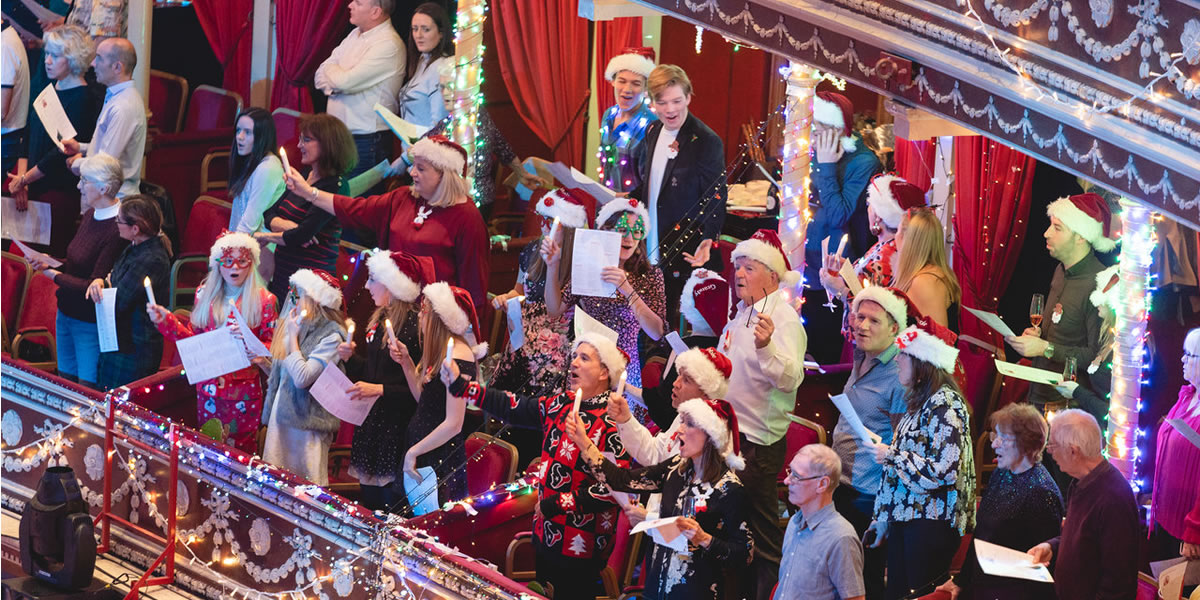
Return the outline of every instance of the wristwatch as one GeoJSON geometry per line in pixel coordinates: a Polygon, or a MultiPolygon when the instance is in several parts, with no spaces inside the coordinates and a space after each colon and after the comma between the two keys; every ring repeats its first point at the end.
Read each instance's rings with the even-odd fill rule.
{"type": "Polygon", "coordinates": [[[1045,349],[1043,353],[1044,358],[1048,359],[1052,359],[1054,354],[1054,345],[1048,342],[1045,349]]]}

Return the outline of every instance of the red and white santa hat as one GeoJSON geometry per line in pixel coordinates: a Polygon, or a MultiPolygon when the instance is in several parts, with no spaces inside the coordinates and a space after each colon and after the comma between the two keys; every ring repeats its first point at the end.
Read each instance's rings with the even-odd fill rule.
{"type": "Polygon", "coordinates": [[[1096,287],[1089,297],[1092,304],[1098,308],[1107,307],[1114,309],[1121,304],[1119,283],[1120,279],[1119,265],[1114,265],[1097,273],[1095,277],[1096,287]]]}
{"type": "Polygon", "coordinates": [[[328,308],[338,309],[342,307],[343,297],[339,283],[333,275],[323,270],[299,269],[289,277],[289,283],[293,286],[303,295],[310,297],[319,304],[328,308]]]}
{"type": "Polygon", "coordinates": [[[728,282],[715,273],[706,269],[695,269],[685,284],[680,299],[680,311],[691,326],[693,334],[716,337],[723,330],[729,318],[730,296],[728,282]]]}
{"type": "Polygon", "coordinates": [[[919,310],[907,295],[895,287],[869,286],[864,288],[853,298],[852,305],[853,311],[857,312],[862,302],[871,301],[880,305],[896,322],[900,330],[907,328],[909,323],[919,320],[921,315],[919,310]]]}
{"type": "Polygon", "coordinates": [[[678,410],[679,414],[689,416],[692,424],[705,432],[713,443],[721,452],[728,466],[736,472],[745,469],[745,461],[740,452],[739,431],[735,412],[731,404],[723,399],[692,399],[682,403],[678,410]]]}
{"type": "Polygon", "coordinates": [[[802,277],[801,273],[792,270],[776,231],[769,229],[760,229],[748,239],[737,244],[730,259],[735,260],[740,257],[745,257],[758,261],[780,276],[781,283],[788,286],[794,286],[799,283],[802,277]]]}
{"type": "Polygon", "coordinates": [[[617,197],[604,204],[597,215],[595,222],[600,225],[606,223],[610,217],[620,212],[627,212],[632,213],[639,217],[643,220],[643,225],[648,229],[650,226],[650,219],[649,214],[644,204],[637,200],[632,198],[625,198],[617,197]]]}
{"type": "Polygon", "coordinates": [[[854,109],[851,101],[845,96],[835,92],[822,91],[815,94],[813,102],[813,120],[818,123],[842,129],[841,141],[843,149],[847,152],[853,152],[856,148],[856,142],[852,134],[854,109]]]}
{"type": "Polygon", "coordinates": [[[641,76],[646,79],[656,66],[654,61],[655,55],[653,48],[647,47],[632,47],[624,49],[622,53],[610,59],[605,70],[605,80],[612,82],[620,71],[629,71],[641,76]]]}
{"type": "Polygon", "coordinates": [[[208,264],[210,269],[215,269],[221,259],[243,259],[248,258],[252,259],[254,265],[258,265],[260,259],[261,245],[249,234],[224,230],[210,249],[208,264]]]}
{"type": "Polygon", "coordinates": [[[1086,240],[1092,248],[1100,252],[1109,252],[1115,248],[1117,240],[1112,237],[1112,213],[1106,200],[1096,193],[1085,193],[1057,199],[1047,207],[1047,214],[1060,220],[1066,227],[1086,240]]]}
{"type": "Polygon", "coordinates": [[[455,172],[465,177],[466,173],[467,151],[461,146],[443,135],[431,135],[419,140],[411,146],[409,153],[411,157],[424,160],[440,170],[455,172]]]}
{"type": "Polygon", "coordinates": [[[897,230],[904,215],[907,210],[926,206],[925,194],[919,187],[893,174],[884,174],[874,177],[868,187],[867,202],[889,229],[897,230]]]}
{"type": "Polygon", "coordinates": [[[432,268],[422,263],[422,258],[403,251],[390,251],[375,249],[369,256],[366,262],[371,277],[385,286],[394,298],[409,303],[415,302],[421,295],[422,286],[431,278],[432,268]]]}
{"type": "Polygon", "coordinates": [[[610,390],[617,390],[621,373],[626,370],[629,359],[628,354],[617,346],[613,341],[596,332],[586,332],[578,335],[572,346],[572,352],[576,351],[581,344],[588,344],[596,350],[601,362],[608,371],[610,390]]]}
{"type": "Polygon", "coordinates": [[[429,302],[434,312],[451,332],[464,338],[470,346],[475,357],[481,360],[487,353],[488,343],[479,341],[479,323],[473,301],[469,292],[461,288],[442,282],[435,282],[424,287],[422,293],[429,302]]]}
{"type": "Polygon", "coordinates": [[[542,195],[536,199],[535,209],[538,214],[550,218],[558,217],[562,226],[577,228],[594,228],[597,201],[594,197],[581,189],[571,189],[566,187],[544,192],[538,192],[542,195]]]}
{"type": "Polygon", "coordinates": [[[725,355],[713,348],[692,348],[677,357],[676,364],[679,369],[686,370],[689,376],[696,382],[707,397],[712,398],[724,398],[728,390],[728,384],[732,371],[732,365],[730,361],[725,355]]]}
{"type": "Polygon", "coordinates": [[[896,344],[900,351],[913,357],[928,362],[950,374],[954,374],[957,357],[959,352],[955,345],[957,337],[953,332],[928,318],[921,318],[914,324],[903,330],[896,339],[896,344]]]}

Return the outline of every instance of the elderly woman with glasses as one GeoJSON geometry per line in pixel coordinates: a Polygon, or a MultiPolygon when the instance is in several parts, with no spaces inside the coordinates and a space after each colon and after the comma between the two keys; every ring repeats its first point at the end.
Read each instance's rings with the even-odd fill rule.
{"type": "Polygon", "coordinates": [[[1158,429],[1151,514],[1150,560],[1162,560],[1182,556],[1189,560],[1200,560],[1200,462],[1200,450],[1167,420],[1181,420],[1194,430],[1200,431],[1200,375],[1200,327],[1188,331],[1185,339],[1182,358],[1184,379],[1187,383],[1180,389],[1177,400],[1158,429]]]}
{"type": "MultiPolygon", "coordinates": [[[[549,272],[556,275],[546,279],[545,299],[549,313],[554,316],[563,315],[569,308],[580,309],[618,333],[618,347],[628,354],[627,384],[641,388],[641,363],[638,350],[638,333],[643,330],[652,340],[659,340],[666,332],[666,302],[663,272],[649,261],[645,240],[647,227],[650,221],[648,212],[642,203],[633,199],[617,198],[605,204],[596,217],[601,229],[622,234],[618,266],[604,268],[602,279],[616,287],[616,294],[607,297],[574,295],[569,281],[564,287],[557,276],[560,265],[561,252],[557,241],[544,237],[541,251],[549,272]]],[[[637,404],[630,407],[639,422],[648,424],[650,415],[638,398],[637,404]]]]}
{"type": "MultiPolygon", "coordinates": [[[[997,469],[992,476],[982,497],[977,513],[975,538],[1017,550],[1022,551],[1059,535],[1065,510],[1059,488],[1040,460],[1048,438],[1049,426],[1039,411],[1030,404],[1011,404],[991,415],[991,445],[997,459],[997,469]]],[[[938,589],[951,593],[952,598],[1023,598],[1032,600],[1056,597],[1052,585],[1033,581],[987,575],[982,571],[972,544],[960,573],[938,589]]]]}

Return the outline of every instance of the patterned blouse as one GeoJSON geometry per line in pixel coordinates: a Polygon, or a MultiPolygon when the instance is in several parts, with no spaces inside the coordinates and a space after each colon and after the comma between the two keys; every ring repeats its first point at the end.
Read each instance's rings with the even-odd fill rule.
{"type": "Polygon", "coordinates": [[[909,411],[900,419],[890,450],[883,463],[883,476],[874,509],[874,520],[883,522],[925,519],[950,521],[960,534],[973,527],[975,519],[975,470],[967,409],[962,397],[947,386],[936,391],[916,412],[909,411]]]}

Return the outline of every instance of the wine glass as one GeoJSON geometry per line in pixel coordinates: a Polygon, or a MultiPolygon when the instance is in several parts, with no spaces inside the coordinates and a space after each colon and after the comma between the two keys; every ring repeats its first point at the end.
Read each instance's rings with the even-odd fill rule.
{"type": "Polygon", "coordinates": [[[1065,364],[1062,376],[1063,381],[1070,381],[1074,382],[1077,381],[1077,361],[1076,357],[1067,357],[1065,360],[1065,364]]]}
{"type": "Polygon", "coordinates": [[[1030,310],[1030,322],[1033,327],[1039,329],[1043,318],[1044,306],[1044,294],[1033,294],[1031,299],[1030,310]]]}

